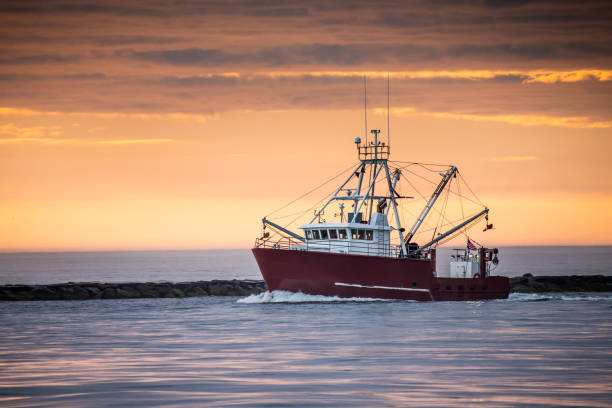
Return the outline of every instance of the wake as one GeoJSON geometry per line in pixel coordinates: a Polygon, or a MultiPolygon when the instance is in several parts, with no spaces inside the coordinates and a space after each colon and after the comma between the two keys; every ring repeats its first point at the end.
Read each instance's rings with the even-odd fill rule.
{"type": "Polygon", "coordinates": [[[270,292],[268,291],[255,295],[251,295],[245,298],[241,298],[236,302],[247,304],[270,303],[321,303],[344,302],[377,302],[388,301],[384,299],[368,298],[357,297],[345,298],[334,296],[312,295],[306,294],[299,292],[298,293],[278,290],[270,292]]]}

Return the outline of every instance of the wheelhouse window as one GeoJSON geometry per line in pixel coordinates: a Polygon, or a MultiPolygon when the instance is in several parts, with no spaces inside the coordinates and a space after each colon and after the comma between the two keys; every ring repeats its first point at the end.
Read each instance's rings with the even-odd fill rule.
{"type": "Polygon", "coordinates": [[[360,240],[364,240],[365,238],[365,230],[361,229],[359,229],[358,232],[358,239],[360,240]]]}
{"type": "Polygon", "coordinates": [[[334,229],[330,229],[329,231],[329,235],[330,239],[337,239],[338,237],[337,230],[334,229]]]}
{"type": "Polygon", "coordinates": [[[308,240],[312,239],[312,231],[310,230],[305,230],[306,238],[308,240]]]}
{"type": "Polygon", "coordinates": [[[373,232],[372,230],[360,229],[351,229],[351,238],[354,240],[373,240],[373,232]]]}
{"type": "Polygon", "coordinates": [[[318,230],[314,230],[312,231],[313,233],[313,239],[318,240],[320,239],[320,235],[318,230]]]}
{"type": "Polygon", "coordinates": [[[339,234],[339,239],[347,239],[347,230],[345,229],[340,229],[338,230],[339,234]]]}
{"type": "Polygon", "coordinates": [[[327,230],[323,229],[324,230],[320,230],[321,238],[322,239],[328,239],[328,234],[327,230]]]}

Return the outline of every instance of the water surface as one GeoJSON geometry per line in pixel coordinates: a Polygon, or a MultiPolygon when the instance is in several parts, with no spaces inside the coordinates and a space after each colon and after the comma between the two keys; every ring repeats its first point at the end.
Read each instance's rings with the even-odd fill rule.
{"type": "Polygon", "coordinates": [[[480,406],[487,407],[544,406],[611,406],[612,396],[612,294],[511,295],[511,299],[502,301],[422,303],[399,301],[326,302],[316,298],[287,299],[283,293],[271,295],[289,303],[268,303],[263,295],[248,298],[222,297],[0,303],[3,334],[0,338],[0,401],[3,406],[183,406],[480,406]]]}
{"type": "MultiPolygon", "coordinates": [[[[356,299],[352,301],[277,292],[243,298],[220,297],[32,302],[0,302],[0,405],[9,407],[158,406],[168,407],[233,406],[305,406],[324,407],[349,406],[424,406],[541,407],[560,406],[611,407],[612,391],[612,293],[511,295],[509,300],[470,302],[438,302],[426,303],[356,299]]],[[[145,251],[72,253],[0,254],[0,283],[43,283],[77,281],[186,281],[261,277],[249,250],[230,251],[145,251]]],[[[610,274],[612,247],[526,247],[501,249],[499,273],[514,277],[528,272],[537,275],[610,274]]],[[[450,251],[441,249],[437,268],[446,267],[450,251]]]]}

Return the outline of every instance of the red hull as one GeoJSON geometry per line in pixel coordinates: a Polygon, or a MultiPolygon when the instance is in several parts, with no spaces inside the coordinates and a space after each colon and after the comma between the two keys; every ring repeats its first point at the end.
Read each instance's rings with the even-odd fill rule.
{"type": "Polygon", "coordinates": [[[435,273],[435,259],[425,260],[402,258],[392,258],[319,252],[262,248],[253,248],[252,250],[264,279],[270,291],[281,290],[311,294],[344,297],[361,297],[426,301],[451,301],[497,299],[507,298],[509,293],[509,278],[497,276],[482,278],[436,278],[435,273]]]}

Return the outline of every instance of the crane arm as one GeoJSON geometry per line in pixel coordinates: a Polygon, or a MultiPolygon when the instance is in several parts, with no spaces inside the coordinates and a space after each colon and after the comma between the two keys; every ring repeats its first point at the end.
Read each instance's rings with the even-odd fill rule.
{"type": "Polygon", "coordinates": [[[410,230],[406,236],[406,242],[408,243],[412,238],[415,234],[421,225],[448,183],[455,174],[457,170],[456,166],[452,166],[444,175],[442,179],[438,185],[436,189],[421,212],[419,216],[410,230]]]}
{"type": "Polygon", "coordinates": [[[264,217],[262,220],[264,226],[267,225],[294,238],[303,242],[305,242],[305,239],[301,236],[277,224],[273,222],[268,220],[264,217]]]}

